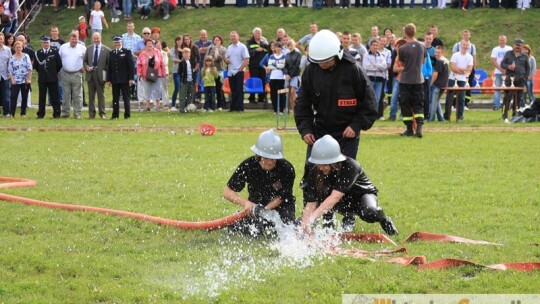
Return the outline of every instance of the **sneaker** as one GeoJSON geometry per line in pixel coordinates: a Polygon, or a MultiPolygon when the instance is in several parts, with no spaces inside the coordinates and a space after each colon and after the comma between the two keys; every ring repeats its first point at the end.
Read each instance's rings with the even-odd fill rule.
{"type": "Polygon", "coordinates": [[[219,106],[218,111],[222,112],[220,111],[222,111],[224,110],[220,107],[219,106]]]}
{"type": "Polygon", "coordinates": [[[26,115],[21,115],[21,118],[26,118],[26,115]]]}
{"type": "Polygon", "coordinates": [[[469,111],[469,108],[466,106],[464,106],[464,111],[469,111]]]}
{"type": "Polygon", "coordinates": [[[209,113],[213,113],[215,111],[211,109],[208,110],[209,113]]]}
{"type": "Polygon", "coordinates": [[[202,109],[201,108],[200,112],[204,113],[208,111],[206,109],[202,109]]]}
{"type": "Polygon", "coordinates": [[[385,217],[384,219],[380,221],[381,228],[389,235],[391,236],[396,235],[398,235],[398,231],[390,217],[385,217]]]}
{"type": "Polygon", "coordinates": [[[163,20],[165,20],[169,19],[170,15],[168,14],[166,14],[163,18],[163,20]]]}
{"type": "Polygon", "coordinates": [[[141,16],[140,19],[143,20],[145,19],[145,16],[141,16]]]}
{"type": "Polygon", "coordinates": [[[279,4],[281,5],[278,7],[283,8],[284,7],[283,4],[279,4]]]}
{"type": "Polygon", "coordinates": [[[81,119],[81,116],[77,114],[73,117],[75,117],[75,119],[81,119]]]}
{"type": "Polygon", "coordinates": [[[177,110],[175,106],[172,106],[170,109],[170,111],[176,111],[177,110]]]}
{"type": "Polygon", "coordinates": [[[380,117],[379,120],[381,121],[385,121],[385,118],[384,117],[380,117]]]}

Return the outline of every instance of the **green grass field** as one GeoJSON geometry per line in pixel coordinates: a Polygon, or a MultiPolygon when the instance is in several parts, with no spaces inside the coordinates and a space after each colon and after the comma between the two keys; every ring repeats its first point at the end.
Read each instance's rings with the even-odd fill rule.
{"type": "MultiPolygon", "coordinates": [[[[0,201],[0,303],[341,303],[343,293],[538,293],[539,272],[496,271],[470,267],[425,271],[383,262],[321,254],[299,260],[284,257],[271,239],[249,239],[228,235],[226,231],[189,231],[108,215],[57,210],[0,201]]],[[[0,192],[47,201],[110,208],[187,221],[204,221],[223,217],[238,211],[238,207],[223,200],[221,195],[229,177],[241,161],[252,154],[250,150],[260,132],[275,126],[275,118],[270,112],[248,111],[242,114],[223,113],[183,115],[165,112],[133,113],[130,120],[48,120],[35,120],[34,108],[25,119],[0,119],[0,152],[4,159],[0,175],[33,179],[39,183],[33,188],[4,189],[0,192]],[[196,131],[198,125],[208,122],[217,125],[218,131],[213,137],[202,137],[196,131]]],[[[486,265],[504,262],[540,261],[538,159],[540,126],[533,124],[504,125],[499,112],[474,110],[465,113],[465,121],[458,123],[431,123],[426,126],[423,140],[402,138],[397,135],[403,128],[402,122],[378,121],[370,131],[363,133],[358,158],[379,190],[380,203],[400,231],[397,242],[417,231],[449,234],[504,244],[493,246],[418,242],[405,245],[409,252],[406,256],[425,255],[429,261],[445,258],[463,259],[486,265]]],[[[480,53],[479,66],[489,69],[489,52],[496,44],[498,34],[524,38],[535,50],[539,48],[540,35],[535,26],[540,12],[534,9],[521,16],[517,10],[474,10],[465,14],[456,10],[334,9],[237,9],[227,7],[222,9],[176,10],[167,22],[153,18],[144,22],[135,20],[138,32],[145,26],[161,26],[163,37],[170,43],[177,34],[189,33],[196,37],[201,28],[227,37],[230,30],[239,30],[244,41],[254,26],[261,26],[266,37],[272,37],[275,29],[283,26],[295,39],[308,32],[309,20],[316,20],[322,28],[357,31],[368,38],[370,25],[399,28],[408,22],[416,22],[420,30],[437,23],[442,39],[453,43],[458,40],[462,29],[470,28],[480,53]]],[[[59,26],[64,36],[74,25],[83,8],[55,13],[47,6],[28,31],[35,40],[54,24],[59,26]]],[[[297,186],[303,171],[305,146],[296,131],[282,131],[285,156],[297,169],[297,186]]],[[[341,246],[372,251],[399,248],[386,244],[350,243],[341,246]]],[[[380,226],[357,221],[356,232],[382,233],[380,226]]],[[[119,22],[103,34],[106,38],[125,31],[125,22],[119,22]]],[[[297,216],[301,214],[301,190],[296,186],[297,216]]]]}
{"type": "MultiPolygon", "coordinates": [[[[312,303],[340,303],[343,293],[538,293],[538,272],[497,271],[466,267],[444,270],[418,271],[414,267],[320,254],[300,261],[281,256],[273,247],[273,240],[251,240],[228,235],[226,231],[188,231],[107,215],[57,210],[0,202],[2,217],[0,224],[0,303],[312,303]]],[[[229,177],[240,162],[251,154],[249,147],[254,144],[260,131],[274,126],[273,115],[261,112],[247,112],[241,115],[175,115],[163,113],[135,113],[130,121],[0,119],[1,154],[5,156],[0,175],[33,179],[39,184],[32,188],[6,189],[2,192],[47,201],[119,209],[179,220],[196,221],[221,218],[239,209],[222,199],[221,193],[229,177]],[[206,120],[216,124],[219,131],[211,138],[188,133],[206,120]]],[[[445,258],[467,259],[485,265],[507,262],[539,261],[539,201],[538,156],[540,127],[535,124],[504,125],[493,111],[469,111],[464,123],[427,124],[425,137],[421,140],[398,137],[402,122],[377,122],[373,130],[363,134],[358,158],[380,191],[380,202],[400,230],[399,241],[415,231],[442,233],[505,244],[501,246],[489,246],[417,242],[405,245],[410,256],[425,255],[429,261],[445,258]]],[[[297,169],[297,185],[303,170],[305,146],[295,131],[283,132],[285,155],[297,169]]],[[[342,246],[372,251],[399,248],[386,244],[351,243],[342,246]]],[[[382,232],[379,226],[358,221],[355,232],[382,232]]],[[[296,186],[298,216],[301,211],[301,192],[296,186]]]]}

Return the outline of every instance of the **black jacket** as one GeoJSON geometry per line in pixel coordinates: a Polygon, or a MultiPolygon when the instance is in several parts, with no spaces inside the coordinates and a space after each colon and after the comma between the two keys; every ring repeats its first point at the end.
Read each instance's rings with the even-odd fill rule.
{"type": "MultiPolygon", "coordinates": [[[[182,83],[187,83],[187,65],[185,60],[183,59],[179,62],[178,67],[178,71],[177,71],[181,79],[182,83]]],[[[191,67],[191,71],[193,79],[193,83],[194,82],[196,81],[193,69],[195,68],[196,61],[192,56],[189,61],[190,61],[191,67]]]]}
{"type": "Polygon", "coordinates": [[[48,54],[46,56],[43,49],[38,50],[34,54],[33,68],[38,72],[38,83],[49,83],[58,81],[58,74],[62,67],[62,62],[57,49],[49,48],[48,54]]]}
{"type": "Polygon", "coordinates": [[[300,74],[300,69],[301,59],[302,55],[297,51],[295,49],[295,51],[287,53],[285,60],[285,66],[283,70],[284,75],[288,75],[291,77],[299,76],[300,74]]]}
{"type": "Polygon", "coordinates": [[[107,81],[109,81],[113,84],[128,84],[130,80],[133,80],[135,72],[135,69],[133,63],[133,57],[131,51],[125,48],[121,48],[118,52],[113,48],[109,53],[109,57],[108,59],[109,63],[107,69],[107,81]]]}
{"type": "Polygon", "coordinates": [[[349,126],[358,134],[363,130],[370,129],[378,117],[378,112],[375,101],[374,92],[370,86],[363,69],[348,52],[344,52],[342,59],[337,61],[333,68],[326,70],[322,69],[318,64],[308,64],[302,76],[300,93],[296,102],[294,111],[296,124],[302,137],[309,133],[314,134],[317,139],[326,133],[336,138],[341,138],[343,131],[349,126]]]}
{"type": "Polygon", "coordinates": [[[261,40],[258,44],[253,37],[249,40],[248,39],[246,46],[247,46],[250,57],[249,62],[249,67],[252,68],[260,68],[260,64],[261,60],[265,57],[265,55],[269,53],[269,45],[265,40],[261,40]],[[263,48],[263,51],[257,51],[256,49],[260,47],[263,48]]]}

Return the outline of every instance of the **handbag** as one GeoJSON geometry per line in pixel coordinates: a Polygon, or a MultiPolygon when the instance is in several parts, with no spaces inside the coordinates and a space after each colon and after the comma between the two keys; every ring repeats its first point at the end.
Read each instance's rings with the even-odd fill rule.
{"type": "Polygon", "coordinates": [[[153,68],[149,67],[148,68],[146,74],[146,80],[152,82],[156,82],[158,77],[157,70],[153,68]]]}

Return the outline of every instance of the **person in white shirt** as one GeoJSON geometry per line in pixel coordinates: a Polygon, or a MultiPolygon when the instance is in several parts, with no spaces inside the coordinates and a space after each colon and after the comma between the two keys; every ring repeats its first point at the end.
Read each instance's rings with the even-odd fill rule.
{"type": "MultiPolygon", "coordinates": [[[[473,68],[473,57],[469,52],[470,42],[461,40],[460,51],[453,54],[450,60],[450,67],[451,71],[448,83],[448,87],[452,87],[457,83],[457,87],[464,87],[473,68]]],[[[465,104],[465,96],[464,91],[460,91],[458,94],[457,118],[462,121],[465,104]]],[[[453,101],[454,91],[448,90],[446,99],[445,114],[445,119],[450,119],[451,108],[453,101]]]]}
{"type": "MultiPolygon", "coordinates": [[[[499,65],[507,52],[512,50],[512,46],[506,45],[507,41],[507,37],[505,35],[501,35],[498,39],[499,45],[492,50],[491,55],[491,61],[495,68],[494,72],[495,78],[494,83],[496,87],[500,87],[502,84],[502,77],[505,73],[505,70],[499,65]]],[[[493,110],[499,110],[501,106],[501,91],[494,91],[493,98],[493,110]]]]}
{"type": "Polygon", "coordinates": [[[77,120],[81,118],[82,104],[82,84],[83,60],[86,50],[86,48],[78,43],[78,35],[76,32],[72,32],[69,37],[69,42],[64,44],[60,47],[59,54],[62,61],[62,69],[60,72],[63,90],[64,90],[64,101],[62,105],[62,111],[61,118],[67,118],[70,116],[71,106],[73,103],[74,112],[74,116],[77,120]]]}

